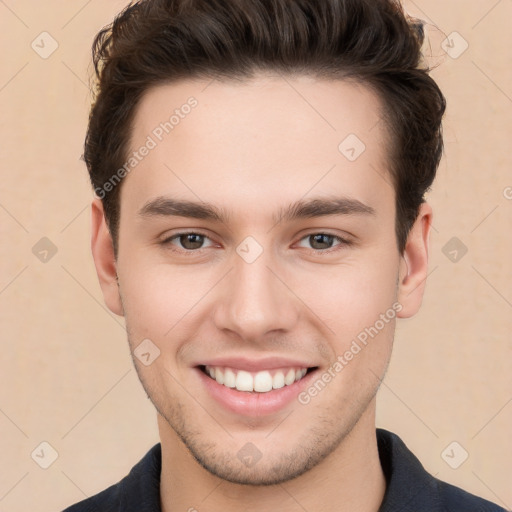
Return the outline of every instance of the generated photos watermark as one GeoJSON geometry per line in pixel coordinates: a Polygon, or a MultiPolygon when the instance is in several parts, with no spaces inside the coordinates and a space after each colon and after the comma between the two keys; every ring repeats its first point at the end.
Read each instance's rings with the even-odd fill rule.
{"type": "Polygon", "coordinates": [[[162,122],[152,130],[151,134],[148,135],[145,142],[138,149],[133,151],[124,164],[100,187],[96,187],[94,191],[96,196],[100,199],[104,199],[107,193],[111,192],[121,181],[128,174],[154,149],[158,146],[158,145],[176,126],[180,124],[198,103],[197,99],[192,96],[187,99],[187,102],[176,108],[168,120],[162,122]]]}
{"type": "Polygon", "coordinates": [[[396,318],[396,314],[404,308],[401,303],[395,302],[385,313],[381,313],[378,320],[372,325],[361,331],[352,341],[350,346],[343,354],[338,356],[328,369],[320,376],[304,391],[298,394],[298,399],[299,403],[306,405],[324,389],[328,383],[332,381],[368,344],[369,341],[377,336],[385,327],[391,321],[396,318]]]}

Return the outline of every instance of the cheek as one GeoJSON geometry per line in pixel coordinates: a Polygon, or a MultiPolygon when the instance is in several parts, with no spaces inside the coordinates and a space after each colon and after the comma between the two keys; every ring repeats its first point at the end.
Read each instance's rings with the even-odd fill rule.
{"type": "Polygon", "coordinates": [[[379,317],[391,308],[396,299],[397,286],[398,258],[389,255],[385,257],[355,257],[339,265],[328,267],[319,266],[301,274],[300,279],[296,283],[299,297],[305,297],[306,304],[335,332],[330,334],[338,339],[347,340],[357,335],[361,330],[374,324],[379,317]],[[310,286],[299,285],[299,282],[310,283],[310,286]]]}
{"type": "MultiPolygon", "coordinates": [[[[329,288],[318,288],[314,294],[312,307],[330,329],[327,339],[332,351],[330,376],[333,380],[332,390],[340,396],[349,396],[366,404],[364,397],[373,396],[384,373],[391,354],[397,313],[396,285],[398,260],[389,259],[367,262],[337,269],[326,282],[329,288]]],[[[327,393],[324,400],[328,400],[327,393]]]]}
{"type": "Polygon", "coordinates": [[[217,279],[217,275],[212,267],[187,265],[179,266],[152,262],[149,258],[138,257],[131,257],[124,261],[120,258],[118,269],[121,293],[127,322],[130,326],[132,333],[136,333],[138,337],[154,337],[159,340],[172,335],[173,330],[183,326],[193,318],[195,308],[200,309],[200,301],[214,285],[217,279]]]}

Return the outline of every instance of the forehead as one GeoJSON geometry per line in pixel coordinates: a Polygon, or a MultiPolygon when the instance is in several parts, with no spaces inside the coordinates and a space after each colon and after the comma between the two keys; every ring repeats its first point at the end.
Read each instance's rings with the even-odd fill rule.
{"type": "Polygon", "coordinates": [[[186,80],[150,88],[139,103],[133,122],[129,153],[139,149],[151,140],[152,149],[126,178],[124,197],[137,202],[166,193],[193,199],[204,198],[211,202],[230,203],[243,209],[257,197],[276,203],[282,198],[292,200],[309,193],[329,193],[344,187],[349,194],[363,199],[367,202],[392,199],[393,193],[387,173],[386,133],[381,118],[381,104],[375,93],[363,84],[341,80],[322,80],[304,76],[282,76],[260,75],[244,82],[211,80],[186,80]]]}

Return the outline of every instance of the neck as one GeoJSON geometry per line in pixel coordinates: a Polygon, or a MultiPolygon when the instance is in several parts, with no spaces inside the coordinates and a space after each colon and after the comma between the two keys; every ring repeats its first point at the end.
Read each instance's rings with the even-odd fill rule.
{"type": "Polygon", "coordinates": [[[297,512],[322,510],[322,512],[346,512],[350,511],[377,512],[384,497],[386,483],[379,458],[375,425],[375,405],[374,400],[356,425],[332,453],[319,464],[299,477],[281,484],[265,486],[254,486],[235,484],[219,478],[202,467],[195,459],[160,414],[158,420],[162,449],[162,464],[160,489],[162,512],[192,512],[206,509],[211,512],[230,512],[266,510],[279,510],[283,512],[297,512]]]}

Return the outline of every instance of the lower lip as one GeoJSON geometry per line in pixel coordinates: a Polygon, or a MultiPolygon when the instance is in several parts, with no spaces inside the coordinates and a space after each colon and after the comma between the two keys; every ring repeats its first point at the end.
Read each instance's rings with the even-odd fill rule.
{"type": "Polygon", "coordinates": [[[284,387],[266,392],[251,392],[239,391],[233,388],[229,388],[216,382],[217,381],[207,376],[200,368],[194,368],[199,376],[208,393],[218,402],[228,410],[236,414],[255,417],[275,413],[281,410],[296,399],[300,392],[304,390],[315,375],[318,369],[308,372],[302,379],[284,387]]]}

